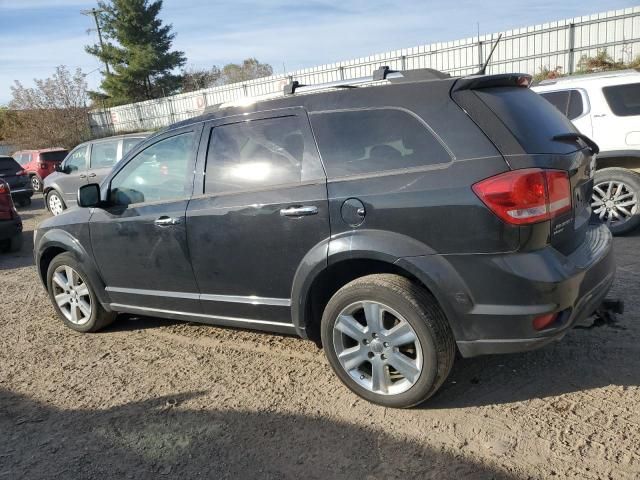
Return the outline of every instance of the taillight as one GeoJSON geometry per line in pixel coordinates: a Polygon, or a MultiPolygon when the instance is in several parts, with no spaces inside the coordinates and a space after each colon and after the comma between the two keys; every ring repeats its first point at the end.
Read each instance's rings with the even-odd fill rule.
{"type": "Polygon", "coordinates": [[[0,182],[0,220],[8,220],[13,219],[16,214],[12,199],[11,200],[10,190],[9,186],[4,182],[0,182]]]}
{"type": "Polygon", "coordinates": [[[39,164],[39,168],[44,169],[45,169],[49,166],[45,163],[43,162],[39,164]]]}
{"type": "Polygon", "coordinates": [[[473,190],[483,202],[499,217],[507,223],[518,225],[525,225],[548,220],[565,212],[571,210],[571,198],[569,178],[567,172],[556,170],[544,170],[535,168],[507,172],[481,181],[473,185],[473,190]]]}

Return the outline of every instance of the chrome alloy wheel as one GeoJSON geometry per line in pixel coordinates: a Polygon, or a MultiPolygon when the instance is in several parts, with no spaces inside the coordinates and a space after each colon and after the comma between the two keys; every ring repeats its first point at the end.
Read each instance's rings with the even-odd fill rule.
{"type": "Polygon", "coordinates": [[[48,201],[49,209],[54,216],[60,215],[63,211],[63,207],[62,202],[58,195],[56,194],[50,194],[48,197],[48,201]]]}
{"type": "Polygon", "coordinates": [[[638,211],[638,199],[636,194],[629,186],[622,182],[616,180],[600,183],[594,186],[591,205],[594,213],[604,222],[608,225],[620,225],[631,219],[638,211]]]}
{"type": "Polygon", "coordinates": [[[54,272],[52,279],[52,289],[55,300],[59,308],[68,321],[77,325],[83,325],[90,321],[92,309],[91,299],[88,287],[80,275],[75,270],[70,267],[65,265],[60,265],[54,272]]]}
{"type": "Polygon", "coordinates": [[[380,303],[371,301],[363,301],[349,305],[338,315],[333,328],[333,345],[340,365],[358,385],[376,394],[391,395],[402,393],[410,389],[418,380],[422,371],[423,363],[422,350],[417,335],[410,323],[394,310],[380,303]]]}
{"type": "Polygon", "coordinates": [[[39,179],[35,175],[31,177],[31,181],[32,187],[35,192],[39,192],[41,188],[41,183],[39,179]]]}

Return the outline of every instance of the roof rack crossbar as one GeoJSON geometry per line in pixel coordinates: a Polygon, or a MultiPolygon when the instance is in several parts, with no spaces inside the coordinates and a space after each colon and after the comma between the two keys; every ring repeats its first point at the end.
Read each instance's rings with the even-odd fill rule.
{"type": "Polygon", "coordinates": [[[403,77],[401,72],[390,70],[389,66],[384,66],[375,70],[372,75],[358,78],[308,85],[300,84],[298,81],[292,80],[284,87],[284,95],[290,95],[297,93],[301,93],[327,89],[332,88],[354,88],[362,84],[403,77]]]}

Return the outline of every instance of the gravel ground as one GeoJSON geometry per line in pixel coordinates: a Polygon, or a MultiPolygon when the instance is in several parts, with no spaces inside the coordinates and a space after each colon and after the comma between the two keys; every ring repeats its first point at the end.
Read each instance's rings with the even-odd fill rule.
{"type": "Polygon", "coordinates": [[[65,328],[58,320],[33,267],[31,247],[32,230],[46,215],[41,197],[35,197],[32,207],[21,210],[25,224],[25,244],[20,254],[0,254],[0,478],[320,478],[325,479],[452,478],[530,478],[631,479],[640,477],[640,258],[637,254],[640,234],[615,239],[619,271],[612,295],[625,299],[627,311],[614,323],[574,329],[560,342],[535,352],[459,360],[442,390],[423,407],[410,410],[389,410],[363,402],[339,383],[322,354],[311,342],[289,337],[154,319],[121,318],[103,333],[82,335],[65,328]]]}

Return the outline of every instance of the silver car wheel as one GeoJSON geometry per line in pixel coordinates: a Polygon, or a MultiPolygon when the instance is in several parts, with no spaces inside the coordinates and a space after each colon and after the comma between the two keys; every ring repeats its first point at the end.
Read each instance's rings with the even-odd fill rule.
{"type": "Polygon", "coordinates": [[[32,175],[31,180],[32,187],[35,192],[39,192],[41,188],[41,183],[37,176],[33,176],[32,175]]]}
{"type": "Polygon", "coordinates": [[[53,295],[60,310],[68,321],[77,325],[83,325],[90,321],[92,310],[92,304],[89,289],[83,278],[72,268],[65,265],[60,265],[54,272],[52,279],[52,285],[53,295]]]}
{"type": "Polygon", "coordinates": [[[64,209],[61,198],[55,193],[48,194],[48,203],[49,209],[53,215],[57,216],[63,212],[64,209]]]}
{"type": "Polygon", "coordinates": [[[625,183],[618,181],[601,182],[594,186],[591,205],[594,213],[604,222],[608,225],[620,225],[630,220],[638,211],[638,199],[636,193],[625,183]]]}
{"type": "Polygon", "coordinates": [[[333,345],[340,365],[358,385],[373,393],[385,395],[395,395],[409,390],[419,379],[423,366],[422,350],[416,332],[406,319],[393,309],[380,303],[371,301],[363,301],[349,305],[338,315],[333,328],[333,345]]]}

